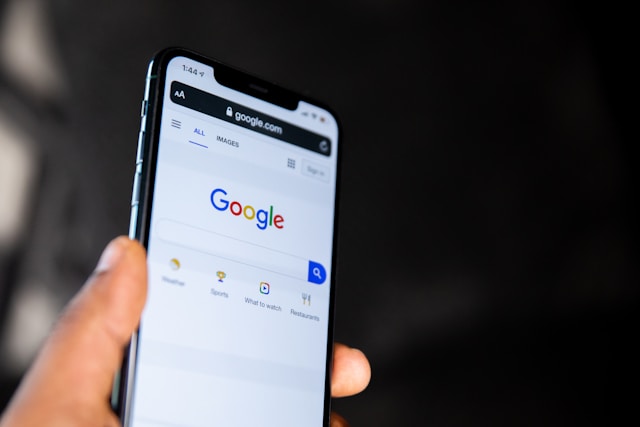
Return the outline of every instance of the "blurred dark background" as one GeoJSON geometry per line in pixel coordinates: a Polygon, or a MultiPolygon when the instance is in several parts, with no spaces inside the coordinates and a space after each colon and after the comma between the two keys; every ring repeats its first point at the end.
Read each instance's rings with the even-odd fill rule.
{"type": "Polygon", "coordinates": [[[320,99],[335,108],[344,126],[336,339],[365,350],[373,366],[371,386],[360,396],[335,401],[335,407],[355,425],[508,426],[618,425],[626,418],[637,419],[637,306],[638,302],[637,157],[634,117],[637,74],[631,64],[637,50],[632,34],[631,11],[615,3],[595,5],[575,1],[519,0],[507,2],[384,0],[300,1],[158,1],[0,0],[0,404],[3,408],[58,312],[89,275],[104,245],[116,235],[126,234],[141,102],[148,59],[159,49],[172,45],[188,47],[320,99]]]}

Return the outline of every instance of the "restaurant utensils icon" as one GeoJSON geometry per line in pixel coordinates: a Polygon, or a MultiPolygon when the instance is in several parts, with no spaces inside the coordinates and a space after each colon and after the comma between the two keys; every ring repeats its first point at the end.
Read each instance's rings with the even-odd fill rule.
{"type": "Polygon", "coordinates": [[[306,293],[302,293],[303,306],[304,305],[311,305],[311,295],[306,293]]]}

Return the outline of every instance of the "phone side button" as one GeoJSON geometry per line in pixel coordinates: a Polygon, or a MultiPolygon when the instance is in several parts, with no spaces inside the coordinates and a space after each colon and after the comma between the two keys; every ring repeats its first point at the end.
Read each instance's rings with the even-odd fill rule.
{"type": "Polygon", "coordinates": [[[134,238],[136,237],[136,233],[138,213],[138,205],[137,203],[134,205],[132,205],[130,218],[129,231],[129,236],[130,238],[134,238]]]}
{"type": "Polygon", "coordinates": [[[137,206],[139,202],[140,186],[140,180],[141,174],[140,174],[136,172],[134,176],[133,192],[132,193],[131,206],[137,206]]]}
{"type": "Polygon", "coordinates": [[[140,131],[139,136],[137,148],[136,159],[136,164],[138,164],[142,163],[143,159],[144,151],[144,141],[145,133],[144,131],[140,131]]]}
{"type": "Polygon", "coordinates": [[[141,107],[140,116],[143,117],[146,115],[147,110],[147,106],[148,104],[146,99],[144,99],[143,101],[142,99],[141,107]]]}

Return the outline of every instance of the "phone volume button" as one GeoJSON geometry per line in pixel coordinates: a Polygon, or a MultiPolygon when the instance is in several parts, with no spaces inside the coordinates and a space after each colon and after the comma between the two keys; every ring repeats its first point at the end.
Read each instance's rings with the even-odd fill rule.
{"type": "Polygon", "coordinates": [[[136,237],[137,225],[137,221],[139,209],[138,208],[138,204],[134,204],[136,205],[132,205],[130,217],[129,232],[129,237],[133,239],[134,238],[136,237]]]}
{"type": "Polygon", "coordinates": [[[136,164],[140,164],[143,162],[144,148],[144,143],[145,133],[144,131],[140,131],[138,141],[136,157],[136,164]]]}
{"type": "Polygon", "coordinates": [[[142,173],[138,172],[138,167],[136,168],[136,172],[134,175],[133,191],[132,193],[131,206],[137,206],[139,202],[140,186],[141,182],[140,178],[142,173]]]}
{"type": "Polygon", "coordinates": [[[144,99],[141,104],[141,107],[140,116],[143,117],[146,115],[147,110],[147,106],[148,104],[146,99],[144,99]]]}

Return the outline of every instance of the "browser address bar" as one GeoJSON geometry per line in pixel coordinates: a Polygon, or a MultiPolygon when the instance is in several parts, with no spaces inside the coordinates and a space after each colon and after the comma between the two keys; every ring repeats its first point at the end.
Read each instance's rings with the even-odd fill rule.
{"type": "Polygon", "coordinates": [[[276,273],[300,280],[304,280],[319,285],[326,281],[326,271],[320,263],[251,243],[233,238],[229,236],[170,220],[162,219],[157,224],[156,231],[160,239],[171,244],[185,247],[211,255],[276,273]]]}

